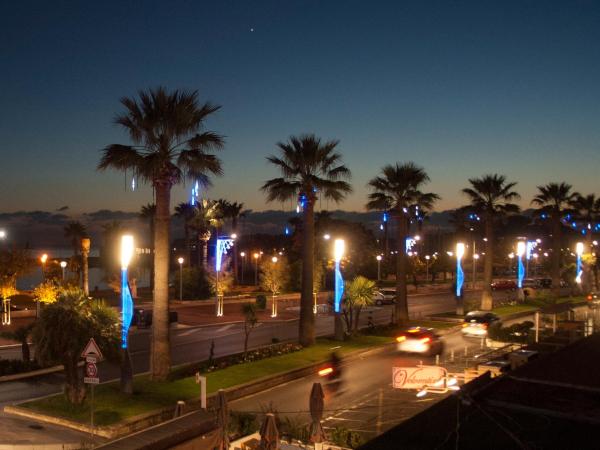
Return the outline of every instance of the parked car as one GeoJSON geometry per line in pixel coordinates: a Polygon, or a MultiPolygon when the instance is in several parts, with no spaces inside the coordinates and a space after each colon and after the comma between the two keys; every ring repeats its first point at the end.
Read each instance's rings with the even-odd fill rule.
{"type": "Polygon", "coordinates": [[[493,291],[504,290],[509,290],[513,291],[517,289],[517,285],[516,281],[512,280],[498,280],[491,283],[491,287],[493,291]]]}
{"type": "Polygon", "coordinates": [[[377,291],[374,297],[375,303],[378,307],[385,304],[394,304],[396,297],[396,289],[381,289],[377,291]]]}
{"type": "Polygon", "coordinates": [[[483,338],[487,336],[488,330],[491,326],[500,326],[501,322],[500,318],[493,313],[484,311],[473,311],[466,314],[462,326],[462,333],[464,337],[474,337],[483,338]]]}
{"type": "Polygon", "coordinates": [[[528,278],[523,280],[523,288],[530,288],[535,289],[539,287],[537,280],[528,278]]]}
{"type": "Polygon", "coordinates": [[[433,355],[442,354],[444,347],[444,343],[441,337],[431,328],[417,327],[413,327],[403,332],[396,338],[397,344],[397,350],[401,352],[425,354],[428,355],[433,355]]]}
{"type": "Polygon", "coordinates": [[[590,292],[586,297],[588,307],[592,308],[596,308],[600,307],[600,299],[597,292],[590,292]]]}

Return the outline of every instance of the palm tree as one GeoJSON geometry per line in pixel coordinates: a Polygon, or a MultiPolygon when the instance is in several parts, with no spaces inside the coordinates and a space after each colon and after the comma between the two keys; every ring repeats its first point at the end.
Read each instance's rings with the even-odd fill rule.
{"type": "Polygon", "coordinates": [[[302,281],[300,306],[299,339],[300,344],[306,346],[311,345],[315,342],[314,315],[312,311],[313,295],[314,247],[314,205],[318,195],[339,203],[353,188],[343,179],[349,179],[351,175],[349,169],[341,163],[342,155],[335,151],[339,141],[335,140],[324,142],[313,134],[307,135],[291,136],[287,142],[280,142],[276,144],[281,156],[271,155],[266,159],[280,170],[281,177],[267,180],[260,189],[267,195],[267,201],[285,201],[291,199],[299,199],[303,209],[302,244],[302,281]]]}
{"type": "MultiPolygon", "coordinates": [[[[154,233],[154,229],[156,209],[156,205],[153,203],[149,203],[141,207],[139,215],[140,219],[147,222],[149,227],[150,235],[150,248],[153,255],[154,252],[154,239],[153,241],[154,233]]],[[[154,288],[154,271],[151,265],[150,276],[150,289],[153,290],[154,288]]]]}
{"type": "Polygon", "coordinates": [[[175,217],[179,218],[183,221],[184,229],[184,237],[185,247],[186,251],[187,263],[191,265],[191,253],[190,230],[190,223],[193,218],[196,211],[196,207],[186,202],[178,204],[175,208],[175,217]]]}
{"type": "Polygon", "coordinates": [[[562,226],[561,219],[564,214],[569,211],[569,206],[575,198],[576,193],[572,192],[572,186],[563,182],[559,183],[554,182],[541,186],[537,186],[538,193],[533,199],[531,203],[539,206],[538,214],[549,217],[552,225],[552,289],[555,295],[559,295],[560,291],[560,270],[561,258],[562,226]]]}
{"type": "Polygon", "coordinates": [[[221,223],[221,214],[219,202],[204,199],[195,205],[195,210],[190,222],[190,227],[195,231],[197,238],[197,248],[198,266],[208,270],[208,243],[212,234],[212,228],[217,228],[221,223]],[[202,246],[202,251],[199,250],[202,246]]]}
{"type": "Polygon", "coordinates": [[[71,240],[71,244],[73,249],[73,255],[71,259],[70,270],[76,269],[79,280],[81,273],[81,262],[79,256],[80,256],[81,242],[83,238],[87,237],[87,230],[84,224],[77,221],[70,221],[64,228],[64,237],[71,240]]]}
{"type": "MultiPolygon", "coordinates": [[[[600,198],[598,198],[593,194],[583,196],[577,192],[571,202],[571,207],[577,220],[583,222],[583,226],[585,231],[586,245],[587,253],[592,254],[593,233],[595,226],[595,222],[597,221],[600,214],[600,198]]],[[[597,280],[592,280],[592,278],[596,278],[591,269],[591,264],[585,263],[585,269],[588,276],[584,276],[585,290],[590,291],[593,283],[597,285],[597,280]]]]}
{"type": "Polygon", "coordinates": [[[343,306],[348,332],[352,331],[357,332],[359,327],[359,319],[362,308],[373,304],[376,287],[376,283],[362,276],[357,276],[351,281],[346,283],[346,295],[343,306]]]}
{"type": "Polygon", "coordinates": [[[408,321],[407,287],[406,280],[408,262],[406,253],[405,244],[409,229],[410,213],[417,205],[424,210],[431,209],[433,205],[440,197],[433,193],[425,193],[420,190],[430,179],[424,169],[410,162],[384,166],[381,170],[381,174],[369,181],[368,185],[373,191],[369,196],[369,201],[366,206],[368,210],[389,210],[392,216],[397,222],[397,244],[396,275],[396,319],[403,322],[408,321]]]}
{"type": "Polygon", "coordinates": [[[493,302],[491,286],[493,273],[494,245],[494,221],[506,214],[519,212],[519,206],[510,202],[520,198],[519,194],[512,190],[517,183],[508,183],[505,176],[496,174],[489,174],[481,177],[468,179],[471,187],[463,189],[462,192],[469,197],[472,209],[481,216],[485,224],[486,242],[486,249],[484,265],[484,288],[482,293],[481,310],[492,310],[493,302]]]}
{"type": "Polygon", "coordinates": [[[139,92],[139,98],[124,98],[120,100],[126,111],[116,117],[115,122],[126,130],[134,145],[113,144],[105,148],[99,166],[100,170],[111,168],[124,171],[131,170],[143,181],[151,183],[155,192],[156,202],[154,245],[154,273],[155,285],[153,299],[153,321],[151,363],[151,377],[156,380],[166,380],[170,369],[168,302],[168,282],[170,255],[169,249],[170,201],[172,187],[186,179],[198,181],[203,186],[211,185],[209,175],[222,175],[221,161],[211,152],[223,147],[223,138],[213,132],[203,130],[205,119],[220,108],[207,103],[200,105],[197,91],[189,92],[176,90],[169,93],[163,86],[155,89],[139,92]]]}
{"type": "MultiPolygon", "coordinates": [[[[242,212],[244,205],[243,203],[234,202],[230,202],[226,201],[223,206],[223,215],[225,219],[230,219],[231,223],[231,233],[239,236],[238,223],[238,219],[245,217],[245,212],[242,212]]],[[[233,255],[233,263],[235,279],[235,282],[238,283],[238,252],[234,250],[233,255]]]]}

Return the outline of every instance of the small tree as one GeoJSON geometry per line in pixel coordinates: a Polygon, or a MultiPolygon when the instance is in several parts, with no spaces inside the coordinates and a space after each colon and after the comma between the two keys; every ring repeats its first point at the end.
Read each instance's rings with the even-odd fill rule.
{"type": "Polygon", "coordinates": [[[287,285],[289,281],[289,269],[287,261],[284,257],[274,257],[270,259],[267,258],[261,265],[260,282],[261,288],[271,293],[272,294],[273,310],[272,316],[276,316],[277,312],[275,304],[276,298],[275,298],[287,285]]]}
{"type": "Polygon", "coordinates": [[[109,360],[118,361],[119,354],[120,331],[118,314],[111,308],[100,301],[89,301],[80,289],[72,289],[61,293],[56,302],[47,305],[36,322],[32,331],[32,339],[36,349],[36,359],[43,365],[60,364],[64,365],[65,383],[65,394],[69,402],[73,404],[81,404],[85,398],[85,390],[78,365],[81,353],[90,338],[94,338],[105,356],[109,360]]]}
{"type": "Polygon", "coordinates": [[[375,282],[361,276],[358,276],[351,281],[346,283],[345,292],[345,298],[343,302],[343,316],[348,330],[356,332],[358,329],[360,313],[363,307],[368,306],[373,304],[373,299],[376,288],[375,282]]]}
{"type": "Polygon", "coordinates": [[[28,342],[28,338],[34,324],[32,322],[31,324],[24,326],[18,328],[13,331],[7,331],[0,333],[3,338],[12,340],[21,343],[22,354],[22,358],[24,362],[30,362],[30,350],[28,342]]]}
{"type": "Polygon", "coordinates": [[[256,315],[256,311],[257,309],[255,303],[245,303],[242,307],[243,312],[245,320],[244,323],[244,331],[245,335],[244,344],[244,353],[243,357],[246,358],[248,347],[248,343],[251,332],[258,322],[258,319],[256,315]]]}
{"type": "Polygon", "coordinates": [[[51,304],[56,302],[58,298],[59,293],[59,289],[55,282],[50,280],[40,283],[33,291],[33,295],[35,299],[41,303],[46,304],[51,304]]]}

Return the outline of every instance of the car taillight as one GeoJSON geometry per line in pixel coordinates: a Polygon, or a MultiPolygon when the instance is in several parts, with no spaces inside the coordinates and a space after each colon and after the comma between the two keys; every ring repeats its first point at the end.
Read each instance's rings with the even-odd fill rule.
{"type": "Polygon", "coordinates": [[[322,369],[318,371],[319,376],[323,376],[331,374],[333,372],[333,368],[332,367],[328,367],[323,369],[322,369]]]}
{"type": "Polygon", "coordinates": [[[463,323],[462,326],[464,328],[468,327],[470,325],[467,323],[463,323]]]}
{"type": "Polygon", "coordinates": [[[484,323],[480,325],[482,326],[481,327],[485,329],[489,328],[488,327],[488,324],[484,323]]]}
{"type": "Polygon", "coordinates": [[[588,301],[591,301],[593,299],[592,295],[588,295],[587,298],[588,301]]]}
{"type": "Polygon", "coordinates": [[[402,342],[406,340],[406,337],[404,336],[400,336],[396,338],[397,342],[402,342]]]}
{"type": "Polygon", "coordinates": [[[426,337],[421,339],[418,341],[422,344],[425,344],[430,342],[432,338],[426,337]]]}

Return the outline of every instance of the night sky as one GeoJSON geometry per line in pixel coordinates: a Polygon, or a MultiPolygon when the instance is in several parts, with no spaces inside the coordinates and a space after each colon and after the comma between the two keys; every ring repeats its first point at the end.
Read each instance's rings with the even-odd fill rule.
{"type": "MultiPolygon", "coordinates": [[[[352,169],[355,193],[340,206],[348,210],[362,210],[367,192],[365,184],[386,163],[411,160],[425,167],[432,179],[429,189],[443,195],[437,209],[459,206],[467,200],[458,193],[470,177],[498,171],[517,182],[526,206],[537,184],[567,180],[583,193],[598,191],[597,175],[600,162],[600,1],[446,1],[442,2],[280,1],[234,1],[2,2],[0,9],[0,155],[0,211],[53,210],[67,205],[73,213],[103,209],[134,211],[152,200],[149,188],[126,193],[123,174],[95,172],[101,148],[112,143],[128,143],[126,135],[111,122],[120,110],[119,97],[134,95],[138,89],[159,86],[200,90],[200,97],[223,106],[206,127],[227,136],[226,149],[222,152],[225,174],[206,195],[244,202],[246,207],[259,210],[282,205],[267,205],[258,189],[264,180],[278,175],[264,157],[275,150],[275,142],[304,131],[339,140],[346,164],[352,169]]],[[[183,189],[174,190],[173,204],[186,200],[183,189]]]]}

